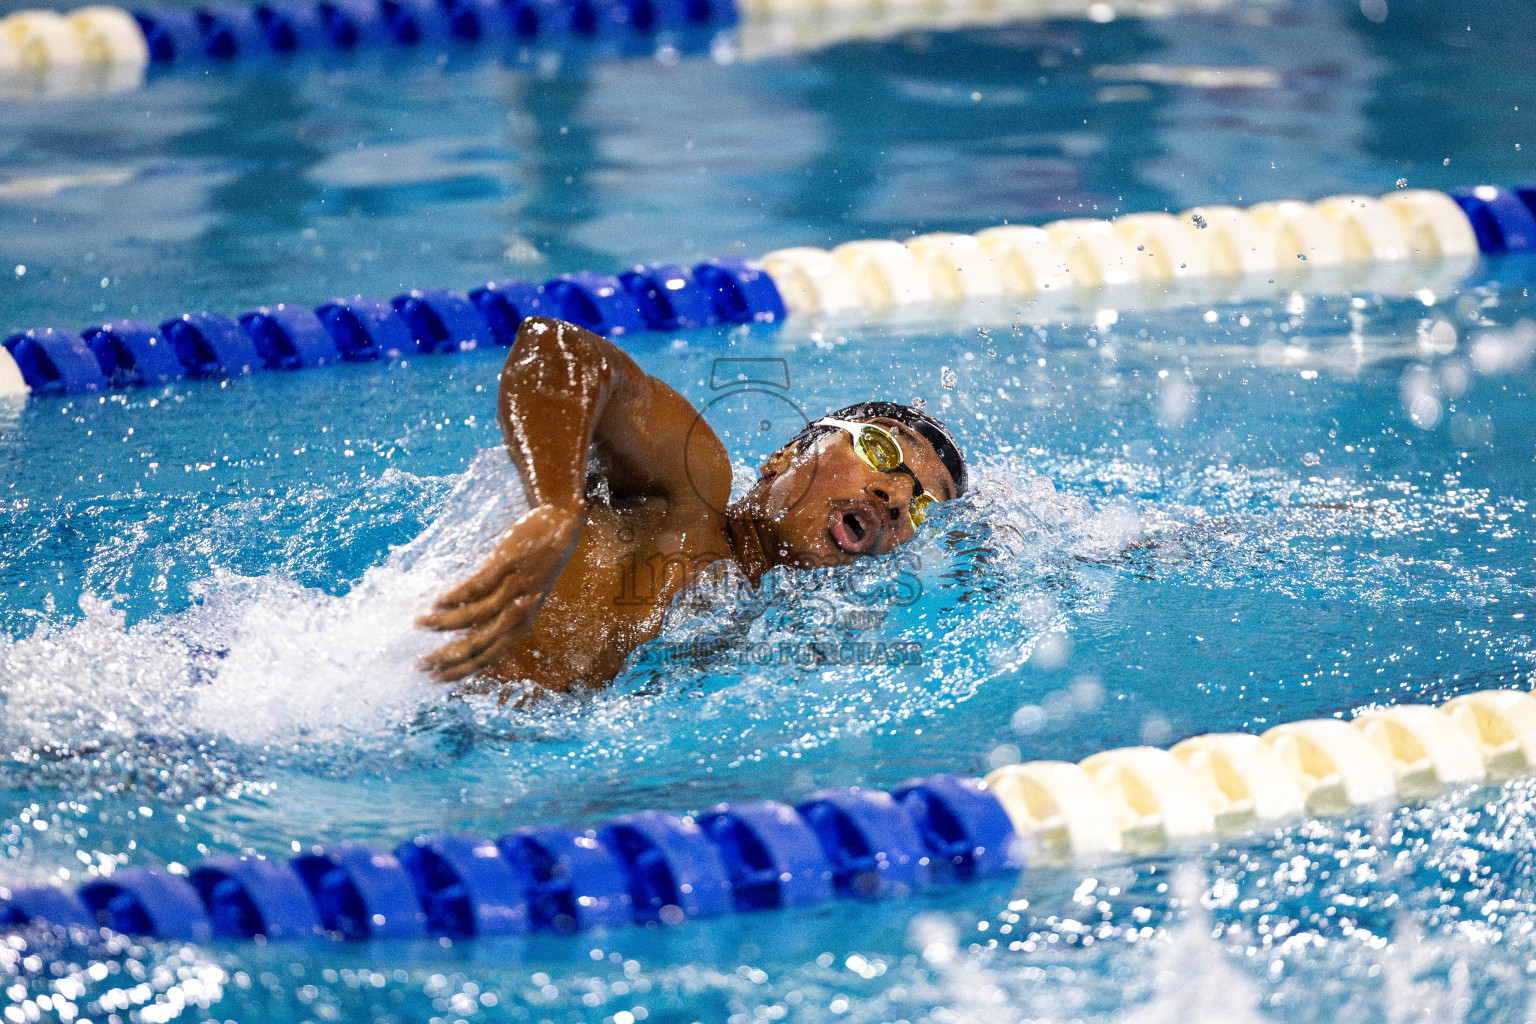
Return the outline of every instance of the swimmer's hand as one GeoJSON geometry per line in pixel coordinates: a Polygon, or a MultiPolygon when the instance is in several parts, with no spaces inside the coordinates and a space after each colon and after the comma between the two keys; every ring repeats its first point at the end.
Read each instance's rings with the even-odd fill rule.
{"type": "Polygon", "coordinates": [[[440,631],[465,630],[464,636],[421,658],[417,665],[438,682],[458,681],[492,664],[529,631],[542,604],[575,551],[583,518],[582,511],[546,504],[527,513],[508,529],[482,567],[471,577],[442,596],[430,613],[416,620],[419,627],[440,631]]]}

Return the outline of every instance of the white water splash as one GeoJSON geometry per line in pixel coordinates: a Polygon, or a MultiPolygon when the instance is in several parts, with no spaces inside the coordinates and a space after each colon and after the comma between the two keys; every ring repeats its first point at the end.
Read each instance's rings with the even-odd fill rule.
{"type": "MultiPolygon", "coordinates": [[[[408,757],[435,758],[433,730],[454,732],[454,743],[554,738],[557,750],[519,744],[524,770],[537,775],[545,759],[577,755],[638,760],[665,748],[726,742],[703,722],[751,708],[757,742],[799,751],[921,716],[962,701],[1028,658],[1037,638],[1106,603],[1115,585],[1113,573],[1081,573],[1078,564],[1114,555],[1141,534],[1146,511],[1118,499],[1099,507],[1008,460],[982,467],[974,495],[944,511],[906,552],[920,561],[926,623],[892,612],[882,625],[859,627],[844,640],[922,641],[932,657],[920,667],[818,665],[808,677],[801,666],[693,665],[686,658],[646,663],[642,654],[612,689],[594,700],[553,701],[535,709],[503,710],[490,697],[446,704],[446,692],[414,668],[418,658],[444,641],[411,625],[434,596],[472,570],[504,527],[524,509],[519,481],[504,452],[483,451],[456,483],[432,525],[337,597],[278,575],[254,577],[219,571],[200,585],[190,610],[131,626],[104,600],[86,598],[82,622],[46,622],[30,637],[0,644],[0,742],[16,771],[30,766],[107,781],[167,762],[192,785],[216,788],[274,764],[334,771],[408,757]],[[966,590],[983,591],[991,609],[984,625],[953,603],[966,590]],[[685,699],[700,729],[678,729],[676,701],[685,699]],[[786,682],[802,695],[785,703],[786,682]]],[[[756,594],[738,584],[675,607],[659,643],[677,646],[719,641],[779,647],[803,641],[814,622],[870,611],[865,595],[902,570],[890,559],[823,572],[775,574],[774,586],[756,594]]]]}
{"type": "Polygon", "coordinates": [[[483,452],[460,479],[434,525],[366,574],[348,593],[336,597],[279,576],[252,578],[220,571],[200,586],[199,601],[185,612],[126,628],[124,615],[97,597],[82,598],[83,621],[68,624],[44,623],[29,637],[0,643],[0,745],[19,763],[97,753],[127,744],[172,742],[207,749],[223,744],[286,748],[351,747],[384,743],[423,706],[440,703],[444,692],[414,668],[416,659],[443,641],[441,637],[414,629],[412,623],[434,596],[469,572],[497,534],[523,509],[520,484],[503,452],[483,452]]]}

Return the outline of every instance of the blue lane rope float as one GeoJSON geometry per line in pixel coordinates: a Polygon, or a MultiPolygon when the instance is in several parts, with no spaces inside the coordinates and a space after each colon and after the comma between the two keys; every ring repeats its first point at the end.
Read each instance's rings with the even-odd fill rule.
{"type": "Polygon", "coordinates": [[[530,928],[527,899],[522,881],[495,843],[464,835],[422,836],[400,846],[394,853],[406,874],[410,877],[426,917],[429,932],[456,938],[484,935],[524,934],[530,928]]]}
{"type": "Polygon", "coordinates": [[[83,885],[78,894],[80,903],[95,919],[114,931],[196,941],[206,941],[212,937],[213,931],[208,913],[198,892],[187,879],[154,869],[138,867],[125,869],[108,878],[83,885]]]}
{"type": "Polygon", "coordinates": [[[322,933],[320,917],[308,890],[294,867],[286,862],[254,857],[220,856],[193,866],[189,878],[207,910],[214,935],[237,938],[250,938],[259,934],[272,939],[295,939],[322,933]]]}
{"type": "Polygon", "coordinates": [[[733,901],[738,911],[809,905],[825,901],[833,895],[831,870],[815,833],[793,808],[771,800],[735,805],[717,809],[703,818],[700,825],[719,850],[729,875],[733,901]]]}
{"type": "Polygon", "coordinates": [[[597,927],[611,927],[630,923],[633,903],[623,868],[617,858],[597,839],[595,832],[564,828],[524,828],[500,838],[497,846],[525,882],[531,923],[536,930],[574,931],[597,927]]]}
{"type": "Polygon", "coordinates": [[[310,892],[325,930],[352,941],[373,938],[417,938],[426,934],[427,914],[419,901],[414,881],[393,853],[381,853],[363,845],[348,843],[327,850],[318,847],[291,862],[310,892]]]}
{"type": "Polygon", "coordinates": [[[675,924],[686,918],[714,918],[730,910],[730,882],[722,855],[693,819],[655,811],[622,816],[599,830],[597,839],[617,857],[628,879],[632,911],[637,921],[675,924]]]}
{"type": "Polygon", "coordinates": [[[334,299],[314,309],[279,302],[234,317],[199,311],[153,324],[115,320],[77,332],[48,326],[12,334],[0,347],[0,393],[66,394],[351,362],[459,352],[489,345],[509,346],[522,319],[537,314],[564,319],[612,338],[720,324],[776,323],[790,316],[871,314],[910,304],[1086,293],[1107,286],[1168,286],[1199,279],[1268,277],[1285,288],[1302,287],[1307,274],[1352,267],[1536,252],[1536,190],[1480,186],[1451,193],[1405,188],[1383,196],[1335,196],[1312,202],[1265,202],[1248,208],[1205,206],[1174,214],[1132,213],[1109,220],[1075,218],[1038,226],[1002,225],[968,235],[943,232],[906,238],[850,241],[830,250],[800,246],[768,253],[759,260],[709,259],[689,269],[667,263],[638,266],[614,275],[575,272],[537,283],[517,280],[492,282],[465,292],[438,288],[409,291],[388,300],[358,295],[334,299]]]}
{"type": "Polygon", "coordinates": [[[659,924],[851,899],[897,898],[973,880],[1017,878],[1025,864],[1078,857],[1154,854],[1181,843],[1206,842],[1307,815],[1338,816],[1362,807],[1419,799],[1452,787],[1496,783],[1536,772],[1536,698],[1526,691],[1492,690],[1462,695],[1441,706],[1401,705],[1368,711],[1351,720],[1321,719],[1281,724],[1260,735],[1225,733],[1194,736],[1169,748],[1130,747],[1096,753],[1077,763],[1042,761],[1000,767],[983,779],[937,775],[903,784],[891,792],[854,788],[816,792],[795,807],[769,800],[718,806],[697,817],[654,811],[625,815],[594,829],[522,828],[491,841],[464,835],[421,835],[388,852],[355,843],[312,848],[287,862],[258,856],[216,856],[177,875],[155,867],[127,867],[83,884],[75,894],[53,886],[0,887],[0,927],[50,926],[79,934],[97,929],[173,940],[243,939],[457,939],[659,924]]]}
{"type": "Polygon", "coordinates": [[[1474,230],[1480,250],[1489,254],[1536,252],[1536,189],[1524,188],[1512,191],[1492,186],[1479,186],[1453,193],[1453,198],[1466,214],[1474,230]]]}

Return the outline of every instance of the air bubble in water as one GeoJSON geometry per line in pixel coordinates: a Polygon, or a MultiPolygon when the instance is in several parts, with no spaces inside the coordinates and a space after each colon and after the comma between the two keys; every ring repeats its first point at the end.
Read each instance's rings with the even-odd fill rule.
{"type": "Polygon", "coordinates": [[[1306,262],[1307,258],[1305,254],[1298,253],[1297,256],[1298,260],[1306,262]]]}
{"type": "Polygon", "coordinates": [[[989,337],[989,328],[983,326],[977,328],[977,336],[984,339],[989,337]]]}
{"type": "Polygon", "coordinates": [[[927,402],[925,398],[918,396],[920,397],[914,397],[911,403],[912,407],[920,410],[926,407],[927,402]]]}
{"type": "Polygon", "coordinates": [[[1149,715],[1143,720],[1140,730],[1140,739],[1143,745],[1160,746],[1166,745],[1173,735],[1172,725],[1160,715],[1154,713],[1149,715]]]}
{"type": "Polygon", "coordinates": [[[1208,223],[1204,217],[1201,214],[1197,213],[1192,215],[1192,221],[1197,228],[1202,229],[1207,228],[1208,223]]]}
{"type": "Polygon", "coordinates": [[[1022,757],[1021,749],[1016,745],[1011,743],[1003,743],[994,748],[989,755],[988,760],[991,767],[998,768],[1019,763],[1022,757]]]}
{"type": "Polygon", "coordinates": [[[1302,461],[1305,466],[1315,466],[1319,465],[1321,461],[1320,457],[1317,453],[1308,451],[1302,455],[1302,461]]]}
{"type": "Polygon", "coordinates": [[[941,367],[940,378],[941,384],[945,390],[953,390],[957,387],[958,379],[957,374],[948,365],[941,367]]]}
{"type": "Polygon", "coordinates": [[[1010,723],[1012,730],[1020,735],[1031,735],[1040,731],[1044,724],[1044,713],[1038,705],[1026,704],[1017,709],[1011,717],[1010,723]]]}
{"type": "Polygon", "coordinates": [[[1399,189],[1404,189],[1408,186],[1407,178],[1401,177],[1396,180],[1396,187],[1399,189]]]}

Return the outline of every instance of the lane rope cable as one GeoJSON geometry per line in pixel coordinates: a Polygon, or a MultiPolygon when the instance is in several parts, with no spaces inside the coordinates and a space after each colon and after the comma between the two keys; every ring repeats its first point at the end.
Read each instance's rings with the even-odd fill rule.
{"type": "Polygon", "coordinates": [[[1388,269],[1405,295],[1424,291],[1420,280],[1431,268],[1459,282],[1479,255],[1536,252],[1536,188],[1507,189],[1484,185],[1451,193],[1405,188],[1380,197],[1349,195],[1322,199],[1194,208],[1181,214],[1133,213],[1111,219],[1072,218],[1039,226],[1003,225],[969,234],[931,233],[908,238],[850,241],[834,248],[794,247],[768,253],[759,260],[709,259],[687,269],[670,263],[638,266],[617,274],[570,273],[539,283],[517,280],[491,282],[469,290],[417,289],[386,299],[363,296],[339,297],[314,308],[279,302],[232,316],[203,310],[152,323],[116,319],[77,330],[49,326],[12,333],[0,346],[0,394],[66,394],[162,385],[173,381],[455,352],[511,344],[522,319],[539,314],[573,322],[611,338],[723,324],[778,323],[787,317],[887,315],[896,309],[940,302],[994,303],[1059,297],[1081,300],[1101,291],[1146,304],[1197,281],[1243,281],[1271,291],[1357,287],[1353,272],[1388,269]]]}
{"type": "Polygon", "coordinates": [[[898,898],[973,880],[1017,878],[1028,862],[1060,862],[1076,857],[1139,856],[1240,834],[1304,816],[1335,817],[1363,808],[1426,798],[1447,788],[1501,783],[1536,771],[1536,697],[1523,690],[1487,690],[1456,697],[1442,706],[1398,705],[1368,711],[1352,719],[1314,719],[1279,725],[1262,734],[1222,733],[1190,737],[1168,749],[1146,746],[1103,751],[1078,762],[1037,761],[998,768],[982,779],[937,774],[885,791],[857,787],[820,791],[792,806],[771,800],[721,805],[695,816],[654,811],[624,815],[593,829],[526,826],[492,840],[460,834],[422,834],[388,851],[356,843],[311,847],[288,860],[223,854],[184,868],[92,866],[94,877],[72,891],[49,885],[0,887],[0,927],[53,927],[82,942],[100,929],[158,938],[203,941],[215,938],[456,939],[707,919],[730,913],[812,905],[836,898],[898,898]]]}

